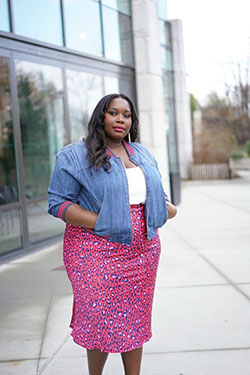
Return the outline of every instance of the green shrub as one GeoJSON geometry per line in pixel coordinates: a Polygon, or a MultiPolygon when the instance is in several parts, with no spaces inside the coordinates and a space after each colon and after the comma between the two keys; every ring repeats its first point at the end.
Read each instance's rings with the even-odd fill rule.
{"type": "Polygon", "coordinates": [[[250,157],[250,140],[248,140],[247,142],[246,140],[245,147],[246,151],[248,156],[250,157]]]}
{"type": "Polygon", "coordinates": [[[230,157],[233,159],[239,159],[244,158],[244,152],[239,150],[237,151],[235,151],[231,153],[230,157]]]}

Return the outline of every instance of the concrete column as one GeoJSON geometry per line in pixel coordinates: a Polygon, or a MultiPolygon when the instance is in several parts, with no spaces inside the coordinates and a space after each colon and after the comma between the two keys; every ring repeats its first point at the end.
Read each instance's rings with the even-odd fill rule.
{"type": "Polygon", "coordinates": [[[170,196],[168,163],[166,137],[166,129],[167,125],[165,122],[164,111],[163,90],[162,71],[161,66],[160,49],[159,28],[158,23],[157,4],[157,0],[132,0],[133,37],[134,41],[136,86],[137,92],[137,102],[140,124],[140,139],[142,144],[145,145],[156,158],[158,162],[166,191],[170,196]]]}
{"type": "Polygon", "coordinates": [[[175,99],[176,121],[177,129],[178,149],[180,173],[181,178],[185,179],[189,178],[189,166],[193,161],[192,129],[190,107],[186,84],[186,78],[184,54],[183,32],[182,21],[180,20],[171,20],[172,47],[174,66],[174,81],[175,99]]]}

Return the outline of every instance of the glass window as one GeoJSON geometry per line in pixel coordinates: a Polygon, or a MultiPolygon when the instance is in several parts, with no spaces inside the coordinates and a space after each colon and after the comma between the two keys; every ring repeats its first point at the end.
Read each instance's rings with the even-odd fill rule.
{"type": "Polygon", "coordinates": [[[175,111],[173,87],[173,74],[169,72],[168,73],[164,72],[163,75],[164,100],[165,117],[167,134],[168,150],[169,164],[170,172],[178,172],[178,158],[177,141],[176,124],[175,115],[175,111]]]}
{"type": "Polygon", "coordinates": [[[164,92],[166,96],[169,99],[173,99],[174,101],[174,94],[173,77],[173,72],[169,71],[163,71],[163,76],[164,92]]]}
{"type": "Polygon", "coordinates": [[[164,19],[162,20],[167,20],[167,0],[158,0],[158,14],[159,18],[164,19]]]}
{"type": "Polygon", "coordinates": [[[55,44],[62,45],[62,32],[61,15],[60,0],[35,0],[13,0],[13,6],[15,29],[15,33],[31,38],[55,44]]]}
{"type": "Polygon", "coordinates": [[[166,46],[169,48],[171,48],[171,24],[169,22],[165,22],[165,26],[166,42],[166,46]]]}
{"type": "Polygon", "coordinates": [[[64,11],[66,42],[67,47],[88,53],[101,56],[103,54],[102,47],[101,25],[100,20],[100,7],[98,3],[92,0],[73,0],[64,0],[64,11]]]}
{"type": "Polygon", "coordinates": [[[162,46],[161,49],[161,63],[162,69],[170,71],[174,70],[173,69],[172,53],[166,47],[162,46]]]}
{"type": "Polygon", "coordinates": [[[0,57],[0,205],[11,203],[18,200],[18,189],[17,178],[16,163],[14,141],[14,135],[12,118],[11,107],[11,103],[9,83],[9,76],[8,61],[6,58],[0,57]]]}
{"type": "Polygon", "coordinates": [[[10,31],[9,17],[8,0],[0,0],[0,30],[2,30],[8,32],[10,31]]]}
{"type": "Polygon", "coordinates": [[[131,13],[130,4],[130,0],[102,0],[102,4],[110,7],[128,15],[132,14],[131,13]]]}
{"type": "Polygon", "coordinates": [[[159,20],[159,24],[160,38],[160,44],[165,45],[166,45],[166,37],[165,26],[165,22],[163,20],[159,20]]]}
{"type": "Polygon", "coordinates": [[[123,14],[119,13],[119,19],[120,37],[121,59],[125,64],[134,65],[133,45],[132,40],[132,26],[131,19],[130,17],[123,14]]]}
{"type": "Polygon", "coordinates": [[[22,247],[22,243],[20,223],[20,214],[19,209],[14,208],[0,211],[0,255],[9,251],[18,249],[22,247]]]}
{"type": "Polygon", "coordinates": [[[170,49],[171,47],[170,27],[170,24],[165,21],[159,20],[160,36],[160,43],[170,49]]]}
{"type": "Polygon", "coordinates": [[[135,100],[135,92],[134,79],[131,79],[131,77],[124,76],[116,77],[109,76],[105,76],[104,80],[105,88],[105,94],[122,93],[129,96],[134,102],[135,100]]]}
{"type": "Polygon", "coordinates": [[[110,8],[103,6],[103,19],[104,37],[105,53],[105,57],[112,60],[121,61],[127,64],[133,65],[134,63],[133,51],[132,38],[132,29],[131,18],[128,16],[120,13],[110,8]]]}
{"type": "Polygon", "coordinates": [[[52,67],[29,62],[17,61],[16,66],[19,106],[21,129],[22,144],[24,164],[24,180],[26,192],[26,197],[30,199],[47,196],[47,191],[52,170],[54,166],[56,153],[61,149],[66,142],[64,128],[63,94],[62,77],[62,73],[60,68],[52,67]]]}
{"type": "Polygon", "coordinates": [[[106,76],[104,79],[105,96],[106,95],[115,93],[119,93],[120,92],[119,87],[119,81],[117,77],[106,76]]]}
{"type": "Polygon", "coordinates": [[[51,238],[61,234],[65,228],[65,223],[58,219],[53,217],[47,213],[48,203],[47,199],[44,199],[28,204],[28,221],[30,241],[32,245],[33,244],[41,241],[45,239],[51,238]]]}
{"type": "Polygon", "coordinates": [[[102,98],[103,94],[103,90],[102,77],[98,75],[93,74],[79,71],[71,70],[67,70],[67,82],[68,98],[70,118],[71,128],[71,138],[72,142],[79,141],[83,137],[87,135],[87,131],[88,121],[98,101],[102,98]]]}
{"type": "Polygon", "coordinates": [[[120,93],[122,93],[129,96],[133,100],[135,101],[135,91],[134,82],[127,78],[120,78],[119,81],[119,89],[120,93]]]}
{"type": "Polygon", "coordinates": [[[178,160],[177,137],[175,119],[174,107],[174,103],[171,99],[168,104],[169,118],[168,140],[168,148],[169,154],[168,152],[169,160],[169,167],[171,172],[177,172],[179,168],[178,161],[178,160]]]}
{"type": "Polygon", "coordinates": [[[103,7],[103,16],[104,34],[105,52],[105,56],[110,59],[118,61],[121,61],[120,35],[119,22],[119,13],[116,11],[107,7],[103,7]]]}
{"type": "Polygon", "coordinates": [[[164,104],[164,112],[165,128],[168,132],[169,126],[169,104],[168,87],[168,82],[164,74],[163,76],[163,82],[164,104]]]}

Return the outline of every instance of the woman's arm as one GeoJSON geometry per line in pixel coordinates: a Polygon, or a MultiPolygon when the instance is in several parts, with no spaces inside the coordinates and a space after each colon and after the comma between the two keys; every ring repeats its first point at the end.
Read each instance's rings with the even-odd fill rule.
{"type": "Polygon", "coordinates": [[[170,219],[176,216],[177,212],[177,208],[170,202],[168,201],[166,202],[168,213],[168,219],[170,219]]]}
{"type": "Polygon", "coordinates": [[[69,224],[76,226],[84,227],[93,229],[95,226],[98,215],[98,214],[92,211],[89,211],[74,203],[74,204],[70,205],[67,209],[64,216],[64,220],[69,224]]]}
{"type": "Polygon", "coordinates": [[[80,168],[76,163],[74,156],[70,147],[68,147],[59,152],[57,156],[56,163],[51,179],[48,192],[49,206],[48,212],[54,216],[59,218],[72,225],[89,228],[94,228],[97,220],[98,214],[83,208],[78,204],[77,205],[79,195],[82,187],[78,178],[80,168]]]}

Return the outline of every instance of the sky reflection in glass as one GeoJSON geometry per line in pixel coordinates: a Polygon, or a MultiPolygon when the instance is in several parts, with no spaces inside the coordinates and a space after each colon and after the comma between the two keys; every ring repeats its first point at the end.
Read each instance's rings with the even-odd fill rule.
{"type": "Polygon", "coordinates": [[[64,0],[64,10],[66,42],[66,46],[70,48],[91,54],[98,55],[102,55],[102,39],[101,35],[100,12],[99,5],[97,2],[90,0],[73,0],[64,0]]]}
{"type": "Polygon", "coordinates": [[[61,21],[60,0],[21,0],[13,0],[13,8],[15,27],[15,33],[24,36],[42,41],[53,44],[62,45],[62,28],[61,21]]]}
{"type": "Polygon", "coordinates": [[[8,2],[7,0],[0,0],[0,30],[8,32],[10,31],[9,19],[8,2]]]}

